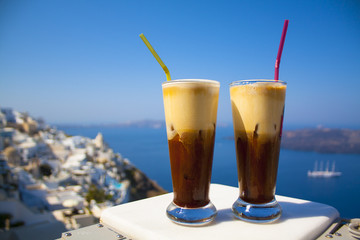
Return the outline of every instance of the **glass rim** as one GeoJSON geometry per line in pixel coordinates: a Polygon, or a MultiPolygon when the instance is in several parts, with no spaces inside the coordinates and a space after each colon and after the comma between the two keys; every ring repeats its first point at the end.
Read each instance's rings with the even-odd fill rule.
{"type": "Polygon", "coordinates": [[[251,79],[247,80],[239,80],[229,83],[230,87],[235,86],[244,85],[248,85],[254,83],[260,82],[267,83],[277,83],[283,85],[287,85],[287,82],[279,80],[269,79],[251,79]]]}
{"type": "Polygon", "coordinates": [[[168,81],[162,83],[162,86],[167,85],[179,83],[207,83],[212,84],[218,86],[220,86],[220,82],[215,80],[203,79],[177,79],[168,81]]]}

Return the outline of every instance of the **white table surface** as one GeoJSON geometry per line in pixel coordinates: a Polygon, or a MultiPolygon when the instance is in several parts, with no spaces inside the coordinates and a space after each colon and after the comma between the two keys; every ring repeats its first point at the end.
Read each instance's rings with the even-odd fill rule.
{"type": "Polygon", "coordinates": [[[304,200],[286,197],[277,195],[276,197],[283,210],[282,215],[279,220],[273,223],[260,224],[248,223],[234,218],[231,210],[231,206],[238,197],[239,192],[238,188],[216,184],[211,184],[210,191],[210,199],[218,210],[218,214],[213,222],[205,226],[193,227],[184,226],[171,222],[166,215],[166,209],[173,198],[173,193],[166,194],[117,206],[104,210],[101,216],[101,221],[108,226],[129,236],[134,240],[141,239],[141,240],[194,239],[225,239],[229,240],[234,239],[250,239],[254,240],[261,239],[284,239],[288,240],[295,239],[314,239],[321,235],[335,219],[339,217],[338,211],[333,207],[323,204],[304,200]]]}

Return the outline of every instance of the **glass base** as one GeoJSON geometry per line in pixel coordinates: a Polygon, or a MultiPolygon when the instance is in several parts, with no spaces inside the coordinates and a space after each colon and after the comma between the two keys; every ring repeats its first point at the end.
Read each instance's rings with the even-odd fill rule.
{"type": "Polygon", "coordinates": [[[179,224],[195,226],[202,225],[209,223],[214,219],[217,213],[217,211],[214,205],[210,202],[206,206],[198,208],[189,208],[181,207],[177,205],[172,202],[168,207],[166,211],[168,218],[174,222],[179,224]]]}
{"type": "Polygon", "coordinates": [[[240,198],[238,198],[235,202],[232,207],[232,210],[235,215],[236,218],[249,222],[258,223],[267,223],[275,221],[280,218],[282,210],[279,204],[274,197],[274,200],[268,203],[262,204],[254,204],[248,203],[244,201],[240,198]]]}

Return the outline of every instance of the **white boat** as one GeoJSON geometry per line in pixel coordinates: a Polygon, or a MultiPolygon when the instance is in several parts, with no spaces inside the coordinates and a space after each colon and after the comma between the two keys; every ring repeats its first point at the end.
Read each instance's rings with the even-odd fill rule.
{"type": "Polygon", "coordinates": [[[317,166],[317,160],[315,163],[314,169],[313,171],[309,170],[308,171],[307,175],[309,176],[307,177],[320,177],[324,178],[337,177],[341,176],[343,174],[340,172],[336,172],[335,169],[335,160],[332,165],[332,169],[330,172],[329,167],[329,162],[328,160],[326,168],[325,170],[321,169],[323,168],[323,162],[320,162],[320,167],[318,171],[317,166]]]}

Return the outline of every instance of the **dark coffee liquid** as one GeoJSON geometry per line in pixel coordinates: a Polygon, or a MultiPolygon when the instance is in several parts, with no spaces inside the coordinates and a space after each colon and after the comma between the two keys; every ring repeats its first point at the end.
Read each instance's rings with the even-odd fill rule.
{"type": "Polygon", "coordinates": [[[215,130],[201,130],[199,131],[186,132],[179,136],[178,133],[175,137],[168,141],[170,157],[171,168],[174,196],[174,203],[180,207],[195,208],[204,206],[209,203],[209,189],[211,178],[213,155],[213,151],[215,136],[215,130]]]}
{"type": "Polygon", "coordinates": [[[259,204],[267,203],[273,200],[275,196],[275,192],[280,146],[280,135],[269,136],[264,134],[258,135],[255,130],[253,133],[235,132],[238,172],[238,176],[240,192],[240,198],[248,203],[259,204]]]}

